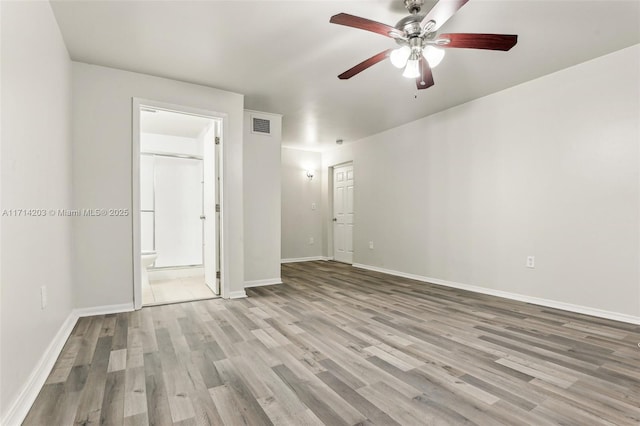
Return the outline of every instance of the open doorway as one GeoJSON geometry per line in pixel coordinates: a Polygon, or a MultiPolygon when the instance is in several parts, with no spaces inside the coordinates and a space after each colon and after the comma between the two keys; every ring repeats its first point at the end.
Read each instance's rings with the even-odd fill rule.
{"type": "Polygon", "coordinates": [[[152,103],[134,102],[134,121],[137,115],[137,141],[134,145],[137,171],[134,175],[134,245],[140,248],[134,251],[134,296],[136,307],[214,298],[220,295],[220,183],[220,147],[223,118],[160,107],[152,103]]]}

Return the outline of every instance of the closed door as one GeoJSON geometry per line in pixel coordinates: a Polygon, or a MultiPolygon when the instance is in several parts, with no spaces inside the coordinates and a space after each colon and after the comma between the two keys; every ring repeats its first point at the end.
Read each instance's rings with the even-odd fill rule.
{"type": "Polygon", "coordinates": [[[354,177],[353,164],[343,166],[334,167],[333,182],[333,210],[334,260],[351,264],[353,263],[353,238],[354,216],[354,177]]]}

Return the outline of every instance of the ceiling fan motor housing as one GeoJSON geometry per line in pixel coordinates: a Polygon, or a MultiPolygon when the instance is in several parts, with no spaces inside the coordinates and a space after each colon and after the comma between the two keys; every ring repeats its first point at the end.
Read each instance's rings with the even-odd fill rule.
{"type": "MultiPolygon", "coordinates": [[[[401,19],[394,27],[403,33],[403,37],[398,37],[394,39],[400,46],[408,46],[412,48],[412,50],[418,49],[422,49],[426,44],[431,42],[436,36],[436,32],[431,32],[426,28],[422,28],[421,23],[424,17],[422,14],[413,14],[401,19]]],[[[432,25],[427,28],[431,29],[432,25]]]]}
{"type": "Polygon", "coordinates": [[[423,30],[420,24],[422,16],[418,15],[411,15],[399,21],[396,27],[404,32],[408,38],[418,36],[421,34],[423,30]]]}
{"type": "Polygon", "coordinates": [[[402,46],[406,46],[410,44],[409,41],[413,38],[422,38],[423,31],[420,24],[423,17],[423,15],[414,14],[405,17],[396,23],[395,28],[399,30],[402,35],[401,37],[396,37],[395,40],[398,44],[402,46]]]}

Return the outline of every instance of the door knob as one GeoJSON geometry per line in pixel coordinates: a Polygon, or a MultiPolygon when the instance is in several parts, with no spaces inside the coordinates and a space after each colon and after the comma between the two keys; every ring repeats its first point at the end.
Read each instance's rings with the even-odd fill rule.
{"type": "Polygon", "coordinates": [[[337,222],[337,218],[333,218],[333,220],[332,218],[333,222],[337,222]]]}
{"type": "Polygon", "coordinates": [[[205,215],[201,215],[200,218],[201,220],[205,220],[206,218],[206,216],[205,215]]]}

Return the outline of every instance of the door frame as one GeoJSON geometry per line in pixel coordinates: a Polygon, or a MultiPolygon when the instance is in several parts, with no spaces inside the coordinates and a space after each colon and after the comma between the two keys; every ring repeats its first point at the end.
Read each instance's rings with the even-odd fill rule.
{"type": "MultiPolygon", "coordinates": [[[[354,187],[355,185],[355,165],[353,160],[350,160],[334,164],[328,167],[327,178],[328,176],[328,207],[329,219],[328,217],[327,248],[328,260],[335,260],[334,231],[333,221],[334,213],[334,172],[335,168],[351,165],[354,171],[354,187]]],[[[354,246],[354,257],[355,255],[355,244],[354,246]]],[[[355,213],[354,215],[354,224],[355,222],[355,213]]]]}
{"type": "MultiPolygon", "coordinates": [[[[220,180],[218,185],[219,193],[215,195],[218,200],[223,200],[225,184],[224,179],[224,163],[223,158],[224,142],[227,138],[228,128],[228,114],[180,105],[140,98],[132,97],[132,154],[131,160],[132,182],[131,216],[132,220],[132,282],[134,309],[138,310],[142,308],[141,255],[140,192],[140,107],[148,107],[183,114],[194,115],[221,121],[222,125],[222,131],[220,135],[220,142],[218,146],[216,162],[217,174],[220,180]]],[[[219,288],[221,297],[226,298],[230,292],[228,283],[225,277],[226,265],[229,258],[228,249],[224,243],[224,237],[227,226],[224,221],[224,206],[220,203],[218,244],[218,267],[220,271],[220,279],[219,288]]]]}

